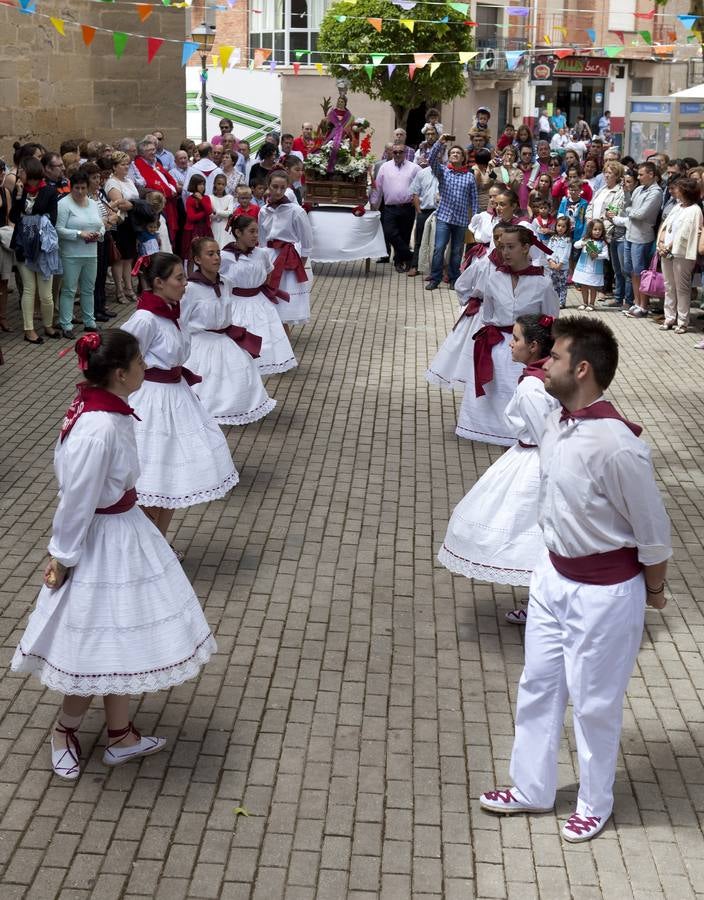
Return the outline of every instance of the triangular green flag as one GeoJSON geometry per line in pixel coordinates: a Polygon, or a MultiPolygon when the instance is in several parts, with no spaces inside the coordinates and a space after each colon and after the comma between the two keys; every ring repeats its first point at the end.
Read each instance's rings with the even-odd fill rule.
{"type": "Polygon", "coordinates": [[[124,52],[128,39],[128,35],[121,32],[113,32],[113,38],[114,52],[116,57],[119,59],[124,52]]]}
{"type": "Polygon", "coordinates": [[[607,57],[612,58],[616,57],[619,53],[623,51],[624,47],[617,45],[603,47],[607,57]]]}
{"type": "Polygon", "coordinates": [[[385,57],[385,54],[370,54],[372,61],[373,66],[377,66],[381,64],[381,63],[385,57]]]}
{"type": "Polygon", "coordinates": [[[364,69],[370,81],[372,80],[374,67],[373,65],[366,65],[365,64],[364,69]]]}
{"type": "Polygon", "coordinates": [[[638,32],[638,33],[643,39],[647,45],[651,46],[653,43],[651,32],[647,30],[643,30],[638,32]]]}
{"type": "Polygon", "coordinates": [[[452,2],[447,5],[454,10],[466,16],[468,12],[469,8],[469,3],[460,3],[452,2]]]}
{"type": "Polygon", "coordinates": [[[308,55],[312,52],[309,50],[295,50],[294,53],[296,59],[300,60],[303,56],[308,55]]]}

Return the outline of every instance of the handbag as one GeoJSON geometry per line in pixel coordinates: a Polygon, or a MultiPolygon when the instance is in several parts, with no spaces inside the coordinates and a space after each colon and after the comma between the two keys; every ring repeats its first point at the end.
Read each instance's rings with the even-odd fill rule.
{"type": "Polygon", "coordinates": [[[649,267],[640,273],[640,282],[639,289],[641,294],[649,297],[661,299],[665,298],[665,287],[664,276],[657,269],[659,257],[656,251],[651,260],[649,267]]]}
{"type": "Polygon", "coordinates": [[[107,252],[108,264],[112,265],[122,260],[122,256],[113,235],[106,231],[104,239],[107,243],[107,252]]]}

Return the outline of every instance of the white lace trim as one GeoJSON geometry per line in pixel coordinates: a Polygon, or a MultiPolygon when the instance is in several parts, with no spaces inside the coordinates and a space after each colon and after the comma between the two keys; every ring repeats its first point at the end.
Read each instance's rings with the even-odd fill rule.
{"type": "Polygon", "coordinates": [[[199,504],[213,501],[221,498],[239,483],[239,474],[234,470],[218,487],[179,497],[169,497],[157,494],[138,492],[138,501],[141,506],[165,508],[170,509],[184,508],[199,504]]]}
{"type": "Polygon", "coordinates": [[[267,401],[248,413],[232,416],[214,416],[215,421],[220,425],[246,425],[257,421],[264,417],[276,407],[276,400],[268,397],[267,401]]]}
{"type": "Polygon", "coordinates": [[[468,578],[495,583],[517,586],[530,586],[532,570],[506,568],[489,566],[479,563],[469,561],[454,554],[443,544],[438,554],[438,561],[450,571],[468,578]]]}
{"type": "Polygon", "coordinates": [[[295,318],[295,319],[280,317],[282,322],[290,325],[303,325],[308,323],[310,319],[310,314],[308,317],[302,318],[295,318]]]}
{"type": "Polygon", "coordinates": [[[33,655],[23,655],[19,646],[12,667],[16,671],[35,674],[46,687],[66,695],[77,695],[84,696],[114,694],[126,694],[135,695],[169,689],[195,677],[217,648],[213,635],[209,634],[194,650],[193,654],[187,659],[162,669],[138,673],[120,674],[79,675],[61,671],[52,666],[48,661],[33,655]]]}
{"type": "Polygon", "coordinates": [[[298,366],[298,363],[295,357],[293,357],[283,362],[257,365],[260,375],[273,374],[277,374],[282,373],[298,366]]]}
{"type": "Polygon", "coordinates": [[[471,440],[504,446],[511,446],[517,442],[515,436],[499,435],[481,432],[472,429],[466,428],[458,424],[456,427],[455,434],[464,439],[471,440]]]}

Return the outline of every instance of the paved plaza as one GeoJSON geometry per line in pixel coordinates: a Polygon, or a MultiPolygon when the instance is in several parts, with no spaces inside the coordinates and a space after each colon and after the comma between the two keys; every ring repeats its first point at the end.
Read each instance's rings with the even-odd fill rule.
{"type": "Polygon", "coordinates": [[[228,900],[469,900],[473,898],[638,899],[704,897],[704,625],[702,584],[704,516],[704,354],[693,349],[698,336],[660,332],[654,324],[602,311],[621,341],[622,364],[611,394],[624,414],[643,424],[673,526],[674,554],[669,573],[669,603],[664,613],[648,611],[643,646],[626,702],[614,819],[596,841],[575,847],[563,843],[558,829],[574,808],[577,775],[572,731],[563,738],[556,813],[530,817],[495,817],[478,809],[481,790],[507,784],[516,690],[523,659],[523,632],[502,618],[525,592],[454,577],[434,560],[453,506],[501,451],[454,437],[458,398],[426,384],[422,372],[457,315],[456,297],[445,288],[427,294],[422,279],[396,275],[389,265],[318,266],[311,324],[294,332],[300,369],[266,381],[279,406],[261,422],[226,432],[242,481],[226,500],[176,513],[172,534],[218,641],[218,652],[197,681],[134,702],[136,725],[169,738],[165,752],[115,771],[102,767],[102,707],[96,700],[81,730],[86,768],[74,786],[51,774],[48,739],[59,697],[6,670],[39,587],[55,500],[52,449],[78,373],[73,356],[58,360],[59,342],[25,345],[15,311],[13,335],[2,335],[0,493],[0,593],[2,641],[0,696],[0,895],[1,899],[224,898],[228,900]]]}

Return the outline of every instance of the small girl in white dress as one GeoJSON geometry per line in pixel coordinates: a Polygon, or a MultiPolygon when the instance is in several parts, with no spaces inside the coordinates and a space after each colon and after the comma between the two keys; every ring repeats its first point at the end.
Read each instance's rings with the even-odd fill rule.
{"type": "Polygon", "coordinates": [[[137,337],[147,367],[143,385],[129,399],[139,418],[135,429],[141,470],[137,486],[139,502],[164,535],[167,530],[175,510],[221,498],[238,483],[239,479],[224,434],[190,387],[201,379],[185,367],[190,351],[190,335],[179,326],[180,302],[188,284],[181,260],[173,254],[159,253],[149,257],[141,272],[148,287],[139,297],[136,312],[120,327],[137,337]]]}
{"type": "Polygon", "coordinates": [[[219,277],[220,263],[220,249],[213,238],[195,238],[191,247],[195,270],[190,277],[181,305],[180,326],[187,330],[191,338],[191,348],[187,366],[201,376],[202,381],[193,386],[193,391],[207,410],[220,425],[244,425],[261,419],[275,408],[277,402],[269,397],[264,387],[256,362],[262,343],[261,338],[242,327],[232,324],[232,305],[230,285],[219,277]]]}
{"type": "Polygon", "coordinates": [[[221,249],[232,239],[227,231],[227,223],[235,208],[235,198],[230,194],[226,193],[227,177],[222,174],[216,176],[213,183],[213,191],[210,198],[212,208],[211,225],[213,236],[221,249]]]}
{"type": "Polygon", "coordinates": [[[232,322],[262,337],[260,355],[256,362],[262,375],[282,373],[298,365],[281,317],[277,312],[278,306],[290,302],[289,294],[279,287],[276,291],[269,285],[268,280],[274,268],[270,251],[257,246],[259,239],[257,220],[242,214],[232,220],[230,226],[234,240],[223,249],[221,263],[221,275],[230,287],[232,303],[232,322]]]}
{"type": "Polygon", "coordinates": [[[12,660],[12,671],[35,674],[43,685],[65,695],[51,739],[52,769],[62,779],[73,780],[79,777],[81,751],[77,731],[94,695],[103,696],[108,738],[102,762],[110,768],[159,751],[166,744],[165,738],[141,736],[129,719],[129,695],[168,689],[196,676],[217,646],[192,588],[171,548],[153,523],[136,504],[139,463],[135,436],[136,414],[127,402],[129,395],[136,396],[143,382],[145,366],[138,341],[125,331],[115,330],[81,336],[75,346],[86,381],[78,385],[78,393],[64,420],[53,459],[60,492],[49,545],[50,559],[44,573],[44,584],[12,660]]]}
{"type": "Polygon", "coordinates": [[[584,234],[580,240],[574,242],[574,248],[581,250],[573,275],[573,283],[579,286],[583,301],[579,306],[579,310],[594,311],[597,294],[599,290],[603,290],[604,280],[604,261],[608,258],[609,250],[605,237],[605,230],[604,223],[599,219],[592,219],[588,223],[584,234]]]}

